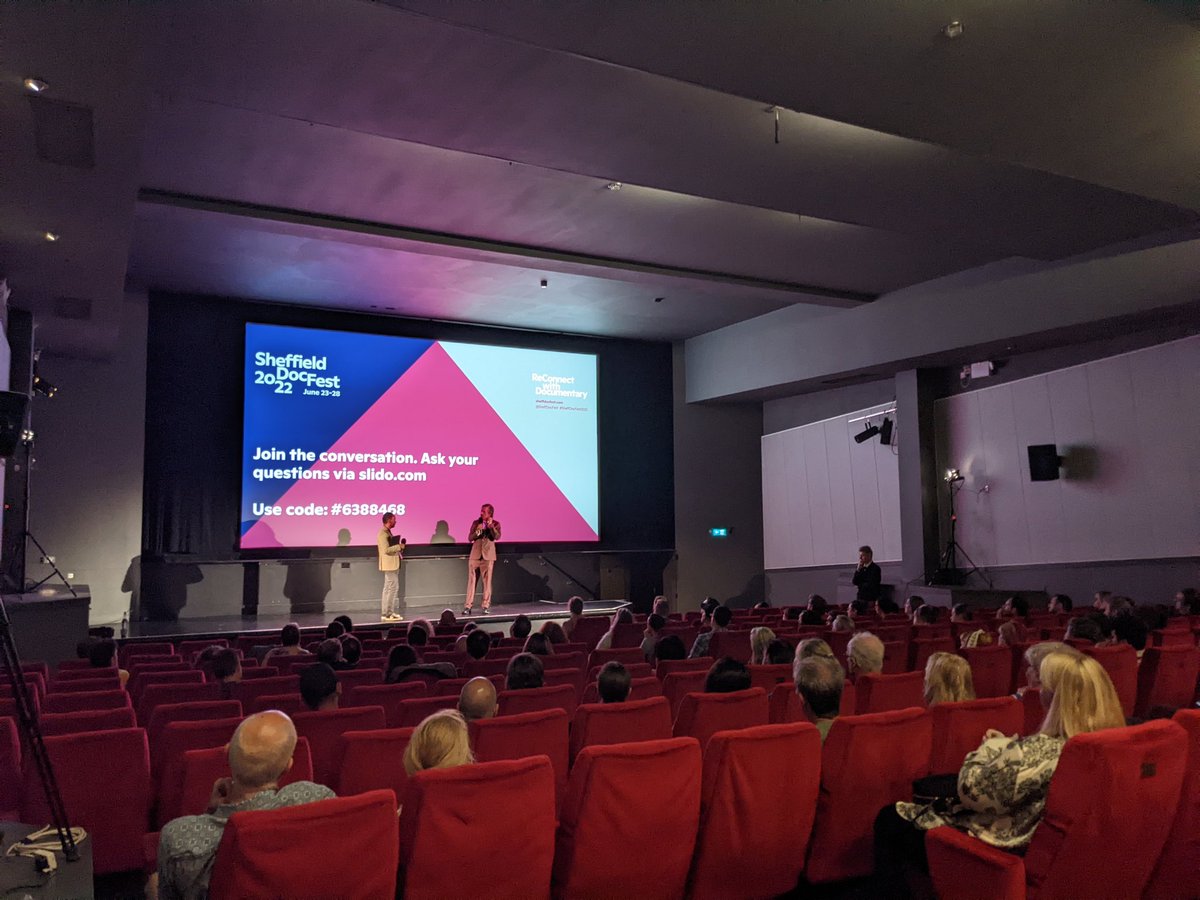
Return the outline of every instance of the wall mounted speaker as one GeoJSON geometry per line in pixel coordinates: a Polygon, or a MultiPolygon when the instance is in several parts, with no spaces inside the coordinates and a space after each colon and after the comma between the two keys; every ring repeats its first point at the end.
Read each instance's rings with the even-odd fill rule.
{"type": "Polygon", "coordinates": [[[1057,451],[1056,445],[1049,444],[1031,445],[1027,446],[1031,481],[1050,481],[1059,479],[1059,471],[1062,461],[1057,451]]]}

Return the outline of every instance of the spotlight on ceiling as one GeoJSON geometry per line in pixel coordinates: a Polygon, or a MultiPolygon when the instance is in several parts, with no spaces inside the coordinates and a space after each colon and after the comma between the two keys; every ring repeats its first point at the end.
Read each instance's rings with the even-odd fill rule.
{"type": "Polygon", "coordinates": [[[57,392],[57,387],[35,373],[33,377],[32,387],[33,391],[48,398],[53,398],[57,392]]]}
{"type": "Polygon", "coordinates": [[[28,77],[23,80],[23,87],[28,91],[32,93],[42,93],[49,89],[48,83],[40,79],[31,77],[28,77]]]}
{"type": "Polygon", "coordinates": [[[953,39],[961,37],[964,30],[962,22],[958,20],[950,21],[942,30],[942,33],[946,38],[953,39]]]}
{"type": "Polygon", "coordinates": [[[963,476],[957,468],[949,468],[944,475],[944,480],[949,484],[960,482],[965,480],[963,476]]]}
{"type": "Polygon", "coordinates": [[[47,231],[43,233],[44,239],[48,242],[56,242],[60,239],[60,235],[58,233],[47,231]]]}
{"type": "Polygon", "coordinates": [[[605,186],[607,190],[615,192],[619,191],[623,188],[623,183],[615,181],[606,184],[605,186]]]}
{"type": "Polygon", "coordinates": [[[855,442],[860,444],[874,437],[880,433],[880,427],[868,423],[867,427],[862,431],[854,436],[855,442]]]}
{"type": "Polygon", "coordinates": [[[880,443],[886,446],[891,445],[892,441],[894,424],[890,418],[885,417],[880,427],[880,443]]]}

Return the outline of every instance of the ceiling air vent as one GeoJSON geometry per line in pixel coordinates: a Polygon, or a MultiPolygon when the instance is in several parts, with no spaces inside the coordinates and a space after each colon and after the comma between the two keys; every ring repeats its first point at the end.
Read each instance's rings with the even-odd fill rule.
{"type": "Polygon", "coordinates": [[[68,297],[59,297],[54,300],[54,314],[57,318],[81,321],[91,320],[92,316],[92,301],[87,299],[68,297]]]}
{"type": "Polygon", "coordinates": [[[93,113],[90,107],[30,94],[28,98],[31,108],[37,153],[40,159],[52,163],[86,169],[94,168],[95,162],[93,130],[93,113]]]}

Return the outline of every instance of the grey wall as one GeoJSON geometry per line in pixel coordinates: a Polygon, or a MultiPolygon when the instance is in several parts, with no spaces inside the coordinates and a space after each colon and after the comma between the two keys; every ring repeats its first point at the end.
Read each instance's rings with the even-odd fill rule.
{"type": "Polygon", "coordinates": [[[869,408],[895,399],[895,384],[893,378],[887,378],[765,401],[763,405],[763,435],[769,434],[843,415],[849,410],[869,408]]]}
{"type": "Polygon", "coordinates": [[[723,600],[738,597],[737,604],[751,605],[764,595],[761,487],[761,453],[762,413],[761,404],[723,405],[687,404],[683,345],[676,345],[674,357],[674,418],[676,561],[672,571],[675,609],[696,609],[704,596],[711,595],[723,600]],[[713,539],[708,534],[709,527],[726,526],[733,530],[729,539],[713,539]]]}

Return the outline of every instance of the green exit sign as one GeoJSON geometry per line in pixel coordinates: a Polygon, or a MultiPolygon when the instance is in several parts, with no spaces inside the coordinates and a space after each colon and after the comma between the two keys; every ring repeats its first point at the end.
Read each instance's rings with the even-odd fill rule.
{"type": "Polygon", "coordinates": [[[730,529],[727,527],[713,527],[708,530],[711,538],[727,538],[730,534],[730,529]]]}

